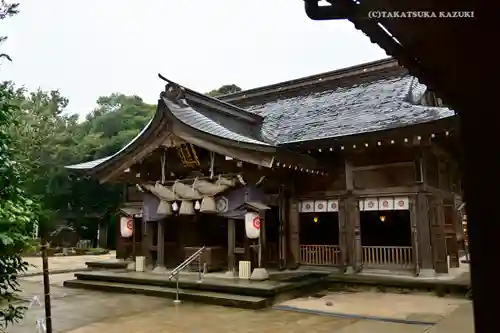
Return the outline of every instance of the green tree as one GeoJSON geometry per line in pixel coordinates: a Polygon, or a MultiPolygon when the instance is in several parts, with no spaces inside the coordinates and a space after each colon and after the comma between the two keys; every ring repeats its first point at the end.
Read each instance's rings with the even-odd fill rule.
{"type": "Polygon", "coordinates": [[[24,184],[24,189],[40,201],[41,207],[40,223],[47,229],[53,228],[61,220],[74,225],[83,237],[95,237],[99,218],[107,220],[112,217],[121,201],[122,187],[106,184],[100,184],[95,180],[80,173],[65,169],[64,166],[98,158],[115,153],[131,140],[151,118],[155,111],[155,106],[144,103],[140,97],[117,94],[101,97],[97,101],[97,108],[87,116],[83,123],[78,123],[76,115],[69,116],[66,108],[69,101],[56,91],[37,91],[29,93],[21,88],[15,89],[13,83],[7,83],[15,93],[15,104],[19,107],[16,111],[16,117],[23,126],[11,126],[11,134],[16,138],[17,148],[17,158],[28,170],[27,180],[24,184]]]}
{"type": "Polygon", "coordinates": [[[239,92],[243,90],[241,88],[234,84],[230,84],[228,85],[224,85],[217,89],[212,90],[206,94],[211,97],[216,97],[229,94],[239,92]]]}
{"type": "MultiPolygon", "coordinates": [[[[6,83],[0,85],[0,330],[4,330],[7,326],[21,319],[26,308],[16,304],[17,294],[20,290],[16,277],[18,273],[25,271],[28,264],[22,260],[21,253],[30,246],[30,237],[35,219],[36,204],[27,197],[21,188],[22,184],[22,166],[14,160],[14,153],[10,128],[10,124],[15,121],[16,105],[12,103],[17,93],[6,83]]],[[[2,0],[0,4],[0,20],[17,13],[18,4],[9,4],[2,0]]],[[[2,53],[1,57],[10,60],[8,56],[2,53]]],[[[5,41],[7,37],[1,37],[0,41],[5,41]]]]}

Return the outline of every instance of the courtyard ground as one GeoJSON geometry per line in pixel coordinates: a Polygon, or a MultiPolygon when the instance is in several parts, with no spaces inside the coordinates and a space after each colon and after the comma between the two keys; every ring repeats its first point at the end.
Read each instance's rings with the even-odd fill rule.
{"type": "MultiPolygon", "coordinates": [[[[450,313],[442,313],[443,307],[436,306],[438,316],[445,317],[435,325],[414,325],[380,321],[338,317],[272,309],[255,311],[197,304],[184,303],[179,306],[174,306],[172,300],[138,295],[115,294],[63,288],[62,284],[64,280],[73,279],[73,274],[51,274],[52,310],[54,333],[92,333],[97,332],[118,333],[199,332],[203,333],[222,332],[246,333],[285,332],[290,333],[301,332],[378,333],[447,333],[452,331],[456,333],[472,333],[472,309],[469,302],[464,301],[453,308],[450,313]]],[[[24,320],[18,324],[7,329],[7,333],[36,333],[36,320],[44,317],[43,305],[33,304],[28,311],[24,320]]],[[[36,296],[43,302],[43,285],[41,276],[21,277],[24,298],[28,300],[36,296]]],[[[349,304],[354,309],[360,309],[365,300],[372,299],[371,307],[393,309],[401,306],[402,302],[394,303],[388,296],[379,303],[374,303],[372,294],[363,299],[363,293],[359,293],[356,300],[344,300],[344,304],[349,304]]],[[[411,303],[411,297],[405,300],[411,303]]]]}
{"type": "MultiPolygon", "coordinates": [[[[87,268],[85,263],[91,261],[97,261],[111,259],[116,257],[115,251],[110,251],[110,253],[102,255],[92,255],[70,256],[57,256],[49,257],[49,271],[54,273],[59,272],[67,272],[71,271],[84,270],[87,268]]],[[[24,260],[29,264],[27,272],[23,275],[34,275],[42,273],[42,257],[25,257],[24,260]]]]}

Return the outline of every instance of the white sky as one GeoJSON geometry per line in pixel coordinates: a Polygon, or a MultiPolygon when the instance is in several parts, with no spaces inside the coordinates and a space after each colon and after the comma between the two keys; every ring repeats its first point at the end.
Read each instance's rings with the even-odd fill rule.
{"type": "Polygon", "coordinates": [[[18,16],[4,20],[0,25],[0,35],[9,35],[9,40],[2,47],[2,51],[12,56],[14,62],[2,64],[1,80],[12,80],[31,89],[59,89],[70,101],[68,112],[83,115],[93,110],[97,97],[115,92],[138,95],[154,104],[165,83],[156,77],[158,72],[173,80],[203,93],[226,84],[234,84],[247,89],[388,57],[384,51],[374,44],[348,21],[312,21],[305,14],[302,0],[68,0],[19,0],[21,12],[18,16]]]}

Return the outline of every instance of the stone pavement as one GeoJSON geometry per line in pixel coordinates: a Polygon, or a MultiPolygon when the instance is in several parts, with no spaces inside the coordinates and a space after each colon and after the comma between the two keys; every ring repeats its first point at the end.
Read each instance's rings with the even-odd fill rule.
{"type": "MultiPolygon", "coordinates": [[[[98,261],[111,259],[116,257],[115,251],[111,251],[110,253],[103,255],[93,255],[71,256],[59,256],[49,257],[49,271],[53,272],[70,271],[84,270],[86,267],[85,263],[91,261],[98,261]]],[[[26,257],[22,259],[24,259],[29,265],[28,269],[25,275],[42,274],[42,257],[26,257]]]]}
{"type": "Polygon", "coordinates": [[[296,309],[309,312],[322,312],[329,314],[357,318],[371,318],[385,321],[415,323],[436,323],[447,316],[461,305],[471,303],[468,300],[454,297],[438,297],[431,293],[422,293],[413,292],[409,294],[392,293],[390,292],[382,293],[369,290],[350,292],[346,291],[340,292],[326,292],[316,297],[308,297],[298,298],[281,303],[277,308],[281,308],[296,309]]]}
{"type": "MultiPolygon", "coordinates": [[[[332,317],[269,309],[267,310],[255,311],[188,303],[184,303],[177,307],[173,305],[172,300],[138,295],[116,294],[95,292],[86,290],[68,289],[61,287],[63,281],[72,278],[72,274],[57,274],[51,276],[52,309],[54,333],[93,333],[97,332],[118,333],[155,333],[164,332],[173,333],[177,332],[190,333],[220,333],[224,332],[243,333],[259,332],[316,333],[330,332],[349,333],[423,333],[432,326],[390,323],[371,320],[361,320],[332,317]]],[[[35,320],[44,317],[44,307],[33,305],[22,322],[7,329],[7,333],[35,333],[35,320]]],[[[43,302],[42,276],[22,277],[23,297],[29,298],[37,294],[43,302]]],[[[470,333],[469,331],[453,330],[454,333],[470,333]]],[[[447,333],[451,331],[434,331],[431,333],[447,333]]]]}
{"type": "Polygon", "coordinates": [[[439,323],[432,327],[427,330],[426,333],[447,333],[451,332],[458,333],[474,333],[474,327],[473,312],[472,303],[462,305],[450,315],[443,319],[439,323]]]}

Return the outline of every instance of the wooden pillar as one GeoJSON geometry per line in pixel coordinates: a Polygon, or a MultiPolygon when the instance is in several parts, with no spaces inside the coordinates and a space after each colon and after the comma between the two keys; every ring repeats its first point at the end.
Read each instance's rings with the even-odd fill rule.
{"type": "Polygon", "coordinates": [[[339,237],[340,259],[340,268],[342,272],[345,272],[348,261],[348,252],[349,254],[347,235],[347,220],[346,197],[341,197],[339,201],[339,210],[338,214],[339,224],[339,237]]]}
{"type": "Polygon", "coordinates": [[[444,210],[442,198],[432,195],[429,204],[429,211],[430,227],[432,250],[434,268],[437,273],[448,273],[447,254],[445,233],[444,224],[444,210]]]}
{"type": "Polygon", "coordinates": [[[156,226],[153,223],[142,220],[143,232],[142,252],[145,257],[145,266],[148,270],[152,270],[154,268],[154,264],[152,254],[151,248],[153,244],[153,230],[152,228],[156,226]]]}
{"type": "Polygon", "coordinates": [[[357,197],[351,194],[348,194],[344,201],[345,203],[346,219],[347,257],[348,265],[352,268],[354,272],[359,272],[362,268],[363,261],[362,256],[361,231],[360,226],[360,220],[359,205],[357,197]]]}
{"type": "Polygon", "coordinates": [[[228,219],[228,272],[229,272],[234,275],[236,271],[235,249],[235,220],[233,219],[228,219]]]}
{"type": "Polygon", "coordinates": [[[157,244],[157,257],[156,266],[154,270],[156,272],[161,272],[166,270],[165,265],[164,243],[165,225],[165,220],[163,219],[157,222],[158,227],[157,244]]]}
{"type": "Polygon", "coordinates": [[[243,257],[245,261],[251,261],[252,257],[251,249],[250,246],[251,241],[246,235],[246,233],[245,232],[243,244],[244,249],[244,253],[243,257]]]}
{"type": "Polygon", "coordinates": [[[278,216],[279,230],[279,237],[278,246],[279,252],[278,265],[279,269],[283,269],[286,267],[287,257],[287,239],[286,234],[288,229],[286,224],[287,216],[286,209],[287,211],[287,201],[286,201],[284,189],[281,186],[280,189],[278,199],[278,206],[279,212],[278,216]]]}
{"type": "Polygon", "coordinates": [[[289,198],[288,213],[288,244],[289,254],[287,257],[288,261],[286,266],[291,269],[295,269],[299,267],[300,263],[300,237],[299,230],[300,232],[299,215],[299,201],[294,194],[289,198]]]}
{"type": "Polygon", "coordinates": [[[415,275],[418,276],[420,272],[420,260],[419,251],[420,243],[419,236],[417,226],[418,224],[417,199],[416,195],[409,197],[409,205],[410,219],[411,231],[412,253],[412,262],[414,270],[415,275]]]}
{"type": "Polygon", "coordinates": [[[259,236],[260,244],[260,249],[261,257],[260,268],[268,268],[268,252],[266,234],[266,228],[265,211],[261,211],[260,214],[260,238],[259,236]]]}
{"type": "Polygon", "coordinates": [[[358,198],[353,194],[354,188],[354,177],[352,167],[347,158],[345,158],[344,165],[346,194],[343,199],[343,203],[345,227],[345,239],[347,253],[346,257],[349,268],[350,266],[356,273],[362,269],[362,247],[361,240],[360,217],[358,198]]]}
{"type": "Polygon", "coordinates": [[[429,210],[428,199],[427,194],[423,192],[419,192],[416,196],[415,200],[416,220],[416,229],[418,240],[418,258],[419,270],[430,270],[434,268],[433,260],[431,236],[430,225],[429,217],[430,219],[429,210]]]}

